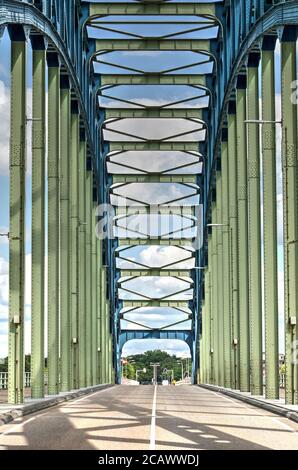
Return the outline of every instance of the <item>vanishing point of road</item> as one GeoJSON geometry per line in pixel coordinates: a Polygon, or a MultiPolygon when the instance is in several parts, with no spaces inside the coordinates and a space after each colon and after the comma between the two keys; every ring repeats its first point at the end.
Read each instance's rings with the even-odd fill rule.
{"type": "Polygon", "coordinates": [[[105,389],[35,414],[21,418],[0,428],[0,449],[15,450],[63,449],[110,450],[228,450],[298,449],[298,424],[279,416],[214,392],[195,386],[128,386],[124,385],[105,389]]]}

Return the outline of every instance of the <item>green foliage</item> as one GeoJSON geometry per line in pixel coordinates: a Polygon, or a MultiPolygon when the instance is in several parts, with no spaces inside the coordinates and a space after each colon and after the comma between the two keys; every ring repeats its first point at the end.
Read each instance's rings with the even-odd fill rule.
{"type": "Polygon", "coordinates": [[[138,374],[138,380],[141,382],[151,382],[153,377],[153,368],[149,365],[152,363],[159,363],[161,367],[158,367],[158,381],[165,379],[171,379],[171,370],[174,370],[174,378],[176,381],[181,379],[181,364],[176,363],[181,360],[174,355],[172,356],[166,352],[159,350],[155,350],[151,351],[147,351],[143,354],[139,354],[127,357],[128,363],[123,365],[123,375],[129,379],[135,380],[136,376],[136,370],[141,370],[146,368],[146,373],[140,372],[138,374]],[[164,369],[168,369],[168,374],[163,374],[164,369]]]}

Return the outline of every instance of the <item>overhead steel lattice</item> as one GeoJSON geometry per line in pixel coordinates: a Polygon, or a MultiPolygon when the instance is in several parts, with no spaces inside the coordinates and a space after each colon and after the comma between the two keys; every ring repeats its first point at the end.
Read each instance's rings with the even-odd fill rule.
{"type": "Polygon", "coordinates": [[[114,322],[116,360],[118,365],[123,344],[129,338],[177,338],[187,340],[194,360],[196,355],[193,346],[197,341],[198,317],[198,302],[195,270],[197,262],[196,241],[201,230],[200,206],[202,202],[202,177],[206,155],[199,148],[208,138],[208,127],[203,118],[203,111],[211,109],[213,97],[207,85],[207,76],[215,73],[217,66],[215,58],[211,52],[211,41],[218,41],[222,32],[216,16],[215,2],[203,3],[192,2],[182,3],[159,1],[90,3],[90,16],[86,24],[86,33],[95,46],[92,62],[94,76],[99,76],[98,105],[104,110],[101,128],[109,202],[114,207],[113,228],[114,242],[110,243],[113,257],[111,269],[116,280],[114,322]]]}

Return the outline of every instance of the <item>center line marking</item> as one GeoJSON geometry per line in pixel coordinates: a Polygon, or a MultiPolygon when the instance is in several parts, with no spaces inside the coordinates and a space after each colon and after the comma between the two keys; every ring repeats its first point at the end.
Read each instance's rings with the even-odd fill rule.
{"type": "Polygon", "coordinates": [[[156,446],[155,440],[156,436],[156,409],[157,389],[157,385],[155,385],[153,400],[152,409],[151,425],[150,438],[150,450],[155,450],[156,446]]]}

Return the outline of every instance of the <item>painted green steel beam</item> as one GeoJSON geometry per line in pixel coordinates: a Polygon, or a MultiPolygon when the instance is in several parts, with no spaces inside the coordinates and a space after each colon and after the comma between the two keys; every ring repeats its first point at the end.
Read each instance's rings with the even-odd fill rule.
{"type": "Polygon", "coordinates": [[[237,141],[237,187],[238,209],[238,245],[239,243],[238,258],[239,290],[239,337],[240,359],[239,367],[240,369],[240,390],[245,392],[250,391],[250,348],[249,325],[249,287],[248,264],[248,218],[247,195],[247,153],[246,130],[245,122],[246,118],[246,77],[242,75],[239,79],[236,97],[237,141]]]}
{"type": "Polygon", "coordinates": [[[214,310],[214,273],[213,275],[214,269],[214,260],[215,256],[213,254],[213,246],[212,233],[208,237],[208,259],[209,281],[209,301],[210,323],[210,346],[209,350],[210,370],[210,379],[209,384],[215,384],[215,360],[214,356],[215,338],[215,328],[214,317],[215,319],[214,310]]]}
{"type": "Polygon", "coordinates": [[[206,39],[151,39],[112,39],[96,39],[96,51],[140,51],[182,51],[203,51],[210,52],[210,40],[206,39]]]}
{"type": "MultiPolygon", "coordinates": [[[[91,342],[92,346],[91,351],[91,381],[92,385],[96,385],[97,381],[98,357],[97,351],[98,345],[98,327],[97,323],[98,311],[98,305],[97,300],[98,296],[97,285],[98,287],[97,276],[98,267],[97,264],[97,241],[95,228],[96,214],[96,210],[97,208],[95,203],[93,200],[93,193],[92,196],[91,217],[92,217],[91,224],[91,260],[92,270],[91,268],[92,276],[92,321],[91,342]]],[[[92,194],[93,192],[93,186],[92,188],[92,194]]]]}
{"type": "Polygon", "coordinates": [[[90,16],[109,15],[214,15],[215,13],[215,7],[214,3],[186,3],[188,4],[178,3],[173,4],[165,3],[122,3],[122,2],[111,4],[97,3],[93,2],[89,8],[90,16]]]}
{"type": "Polygon", "coordinates": [[[117,151],[132,150],[171,150],[192,151],[198,151],[198,143],[196,142],[136,142],[110,142],[109,147],[111,152],[115,150],[117,151]]]}
{"type": "Polygon", "coordinates": [[[60,146],[59,138],[60,134],[60,69],[57,55],[53,53],[48,54],[48,363],[48,395],[59,393],[59,213],[60,207],[59,184],[60,146]]]}
{"type": "MultiPolygon", "coordinates": [[[[265,372],[266,376],[265,385],[265,390],[266,398],[271,399],[279,399],[279,339],[278,328],[279,324],[278,319],[278,271],[277,248],[277,213],[276,174],[276,125],[272,123],[262,125],[262,155],[263,185],[263,227],[264,249],[264,299],[265,321],[265,372]]],[[[275,54],[274,50],[276,41],[274,37],[267,37],[263,44],[262,59],[262,119],[266,121],[275,121],[276,117],[275,108],[275,54]]]]}
{"type": "Polygon", "coordinates": [[[71,340],[70,291],[70,274],[71,270],[70,249],[70,151],[71,126],[70,103],[71,98],[70,93],[69,83],[67,78],[61,78],[60,104],[61,108],[60,137],[60,201],[60,304],[60,324],[61,334],[60,341],[61,373],[61,391],[65,392],[70,390],[71,386],[70,380],[71,374],[71,340]]]}
{"type": "Polygon", "coordinates": [[[86,281],[87,295],[86,302],[86,344],[87,366],[87,382],[89,386],[91,385],[92,371],[91,363],[92,347],[92,327],[93,329],[92,320],[92,313],[93,304],[92,306],[93,292],[93,284],[92,253],[92,246],[91,242],[92,236],[92,202],[93,180],[92,171],[87,171],[86,190],[86,210],[87,228],[86,251],[86,270],[87,268],[86,281]]]}
{"type": "Polygon", "coordinates": [[[297,76],[297,63],[296,50],[297,30],[286,29],[281,44],[282,82],[282,111],[283,133],[283,190],[284,212],[284,248],[285,268],[284,272],[285,280],[285,341],[286,363],[286,403],[298,404],[298,377],[297,354],[298,326],[298,215],[298,199],[297,132],[297,100],[293,91],[297,76]]]}
{"type": "Polygon", "coordinates": [[[115,118],[182,118],[187,119],[191,118],[198,119],[202,119],[203,115],[202,109],[198,109],[194,108],[190,109],[149,109],[129,109],[109,108],[105,108],[105,115],[106,119],[115,118]]]}
{"type": "MultiPolygon", "coordinates": [[[[96,289],[97,295],[96,299],[97,303],[97,360],[96,383],[101,383],[101,372],[102,368],[101,351],[101,337],[102,321],[101,298],[100,299],[101,293],[101,251],[102,249],[101,244],[101,240],[97,237],[96,244],[96,273],[97,285],[96,289]]],[[[96,216],[96,225],[98,220],[96,216]]],[[[96,229],[97,231],[97,226],[96,229]]]]}
{"type": "MultiPolygon", "coordinates": [[[[223,234],[222,236],[223,227],[215,228],[217,235],[217,283],[217,324],[218,332],[217,336],[218,362],[218,385],[223,386],[224,384],[225,371],[224,364],[224,332],[223,289],[223,234]]],[[[217,216],[216,214],[217,223],[222,224],[222,176],[221,171],[217,171],[216,184],[216,208],[217,216]]]]}
{"type": "Polygon", "coordinates": [[[71,148],[70,171],[70,237],[69,241],[70,245],[71,276],[70,303],[71,313],[70,311],[71,319],[70,321],[71,325],[71,388],[75,389],[79,388],[79,364],[78,341],[78,290],[79,286],[78,269],[78,233],[79,219],[78,208],[79,204],[78,195],[78,165],[79,143],[79,119],[77,103],[73,102],[71,111],[71,148]]]}
{"type": "Polygon", "coordinates": [[[222,160],[221,164],[222,168],[222,221],[223,225],[222,230],[223,247],[222,264],[223,306],[222,304],[223,323],[223,348],[224,370],[224,386],[231,389],[231,362],[232,348],[231,325],[231,303],[232,301],[230,279],[231,281],[231,269],[230,236],[229,213],[229,202],[228,153],[228,145],[227,141],[222,141],[222,160]]]}
{"type": "Polygon", "coordinates": [[[236,112],[235,103],[231,102],[229,106],[228,123],[228,181],[229,221],[229,241],[230,251],[231,273],[231,284],[230,288],[231,302],[231,339],[232,343],[231,358],[231,388],[235,389],[239,389],[240,385],[240,380],[239,371],[240,367],[239,346],[239,266],[238,262],[239,258],[238,231],[238,199],[237,184],[238,178],[237,173],[237,150],[236,127],[236,112]]]}
{"type": "Polygon", "coordinates": [[[126,174],[112,174],[112,184],[119,183],[139,182],[142,183],[151,183],[155,182],[162,183],[185,183],[196,184],[197,180],[197,175],[193,174],[193,175],[146,175],[134,174],[136,175],[126,174]]]}
{"type": "Polygon", "coordinates": [[[24,308],[25,274],[25,189],[26,147],[26,45],[24,40],[18,41],[11,40],[11,85],[10,96],[11,110],[10,133],[10,213],[9,246],[9,342],[8,369],[8,403],[23,403],[24,397],[24,308]]]}
{"type": "Polygon", "coordinates": [[[45,143],[45,122],[46,82],[45,78],[46,70],[46,54],[44,45],[39,49],[35,48],[33,43],[32,62],[33,72],[32,95],[32,292],[31,323],[31,398],[44,398],[44,370],[45,366],[44,349],[44,315],[45,291],[44,287],[45,279],[45,166],[46,162],[45,143]]]}
{"type": "Polygon", "coordinates": [[[106,348],[107,340],[106,317],[106,285],[105,268],[101,265],[101,273],[100,271],[101,279],[101,294],[100,298],[101,306],[101,383],[107,383],[106,357],[107,353],[106,348]]]}
{"type": "Polygon", "coordinates": [[[92,309],[91,326],[92,324],[91,333],[91,358],[90,356],[91,364],[91,384],[96,386],[97,382],[98,356],[98,327],[97,323],[98,311],[98,293],[97,286],[98,288],[97,269],[97,241],[95,228],[96,216],[96,205],[93,199],[93,188],[92,186],[91,213],[91,262],[92,284],[92,309]]]}
{"type": "MultiPolygon", "coordinates": [[[[217,385],[219,384],[219,345],[218,338],[219,334],[218,303],[218,266],[217,243],[217,228],[213,228],[211,238],[211,260],[212,266],[211,270],[212,274],[212,300],[211,304],[212,306],[213,336],[212,354],[213,356],[213,383],[217,385]]],[[[213,201],[212,214],[212,224],[217,224],[217,214],[216,205],[213,201]]]]}
{"type": "MultiPolygon", "coordinates": [[[[260,188],[260,138],[259,125],[254,123],[247,123],[246,129],[247,133],[247,161],[248,183],[248,249],[249,271],[249,305],[250,333],[251,393],[254,395],[263,395],[262,340],[262,277],[261,254],[261,211],[260,188]]],[[[259,82],[258,78],[259,74],[258,66],[260,57],[258,53],[252,53],[249,57],[248,61],[247,84],[247,120],[259,120],[259,82]]]]}
{"type": "Polygon", "coordinates": [[[211,346],[211,299],[210,270],[209,265],[205,275],[206,289],[205,293],[206,301],[206,327],[205,332],[206,336],[205,341],[206,339],[206,348],[205,346],[206,354],[206,375],[205,380],[207,384],[211,384],[211,356],[210,352],[211,346]]]}
{"type": "Polygon", "coordinates": [[[152,74],[148,75],[131,75],[127,74],[123,75],[106,75],[102,74],[101,77],[101,86],[108,85],[121,85],[130,84],[147,85],[151,84],[178,85],[206,85],[206,75],[160,75],[159,74],[153,75],[152,74]]]}
{"type": "Polygon", "coordinates": [[[90,359],[87,351],[90,346],[90,338],[88,337],[87,326],[90,321],[90,309],[88,309],[88,303],[91,293],[88,289],[90,289],[90,256],[88,257],[90,250],[90,221],[87,219],[90,213],[86,204],[90,204],[90,197],[87,191],[86,176],[86,147],[85,136],[81,134],[79,144],[78,175],[78,256],[78,344],[79,366],[79,387],[83,388],[91,385],[90,378],[90,359]]]}

